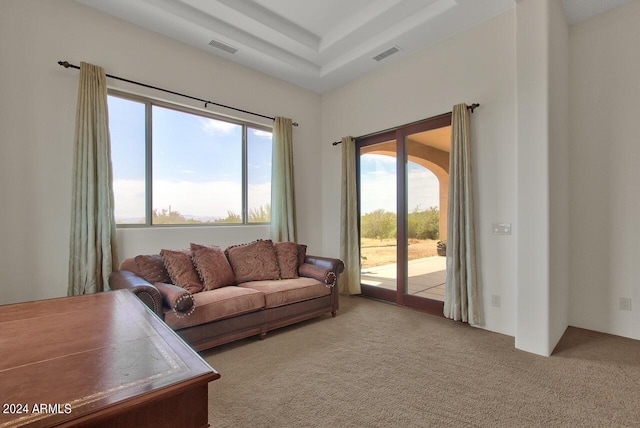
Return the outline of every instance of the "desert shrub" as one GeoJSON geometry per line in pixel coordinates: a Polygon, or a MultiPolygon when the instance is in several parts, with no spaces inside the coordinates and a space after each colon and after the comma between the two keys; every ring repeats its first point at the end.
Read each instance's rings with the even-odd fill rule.
{"type": "MultiPolygon", "coordinates": [[[[397,237],[397,215],[394,213],[380,209],[366,214],[361,217],[361,236],[364,238],[379,239],[392,239],[397,237]]],[[[435,240],[439,239],[439,209],[435,207],[420,211],[418,206],[413,212],[408,215],[408,238],[421,240],[430,239],[435,240]]]]}
{"type": "Polygon", "coordinates": [[[380,209],[367,214],[366,214],[361,217],[361,236],[365,238],[382,239],[395,238],[397,233],[396,214],[391,212],[385,211],[384,209],[380,209]]]}
{"type": "Polygon", "coordinates": [[[438,208],[432,207],[424,211],[420,211],[418,206],[414,211],[408,215],[408,238],[419,239],[430,239],[435,240],[439,238],[439,218],[440,214],[438,208]]]}

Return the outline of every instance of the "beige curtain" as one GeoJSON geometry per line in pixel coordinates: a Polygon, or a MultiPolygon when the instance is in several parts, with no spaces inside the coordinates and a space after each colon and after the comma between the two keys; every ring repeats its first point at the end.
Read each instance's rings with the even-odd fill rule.
{"type": "Polygon", "coordinates": [[[271,202],[271,238],[276,242],[297,240],[297,232],[294,187],[293,152],[292,131],[292,119],[276,117],[274,122],[273,135],[271,202]]]}
{"type": "Polygon", "coordinates": [[[358,228],[358,212],[357,205],[358,199],[356,185],[356,157],[355,143],[352,137],[344,137],[342,140],[342,170],[341,203],[340,256],[345,265],[345,271],[341,274],[339,284],[339,292],[346,294],[361,294],[360,277],[361,268],[360,259],[358,228]]]}
{"type": "Polygon", "coordinates": [[[465,103],[454,106],[452,117],[452,139],[450,161],[450,171],[447,247],[447,265],[445,289],[444,315],[448,318],[474,324],[478,324],[476,259],[475,248],[474,208],[472,178],[472,164],[470,130],[470,114],[465,103]]]}
{"type": "Polygon", "coordinates": [[[106,75],[103,68],[82,62],[80,68],[80,75],[77,105],[73,178],[68,296],[95,293],[108,289],[108,278],[113,266],[117,265],[116,234],[114,215],[114,202],[112,184],[112,173],[108,119],[106,75]]]}

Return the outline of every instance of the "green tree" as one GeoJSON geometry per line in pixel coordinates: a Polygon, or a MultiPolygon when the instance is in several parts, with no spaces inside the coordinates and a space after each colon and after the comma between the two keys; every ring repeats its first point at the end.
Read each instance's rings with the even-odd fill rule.
{"type": "Polygon", "coordinates": [[[271,219],[271,206],[269,203],[258,208],[251,209],[249,213],[248,218],[249,223],[269,223],[271,219]]]}
{"type": "Polygon", "coordinates": [[[228,211],[227,213],[227,217],[225,218],[217,219],[216,218],[215,223],[242,223],[242,218],[240,214],[237,214],[232,211],[228,211]]]}
{"type": "Polygon", "coordinates": [[[389,212],[382,209],[378,209],[361,217],[361,233],[363,238],[384,239],[395,238],[397,234],[396,215],[395,213],[389,212]]]}
{"type": "Polygon", "coordinates": [[[430,239],[434,240],[439,239],[439,218],[440,216],[439,209],[435,207],[431,207],[427,210],[421,211],[418,205],[411,214],[408,215],[408,238],[419,239],[430,239]]]}
{"type": "Polygon", "coordinates": [[[188,219],[178,212],[180,211],[175,211],[163,209],[158,213],[158,209],[153,209],[152,214],[152,224],[194,224],[201,223],[203,222],[198,220],[192,219],[188,219]]]}

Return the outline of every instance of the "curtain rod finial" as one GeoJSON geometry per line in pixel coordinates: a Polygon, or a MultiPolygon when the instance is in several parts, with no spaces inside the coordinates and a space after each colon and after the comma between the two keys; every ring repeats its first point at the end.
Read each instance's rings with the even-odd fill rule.
{"type": "Polygon", "coordinates": [[[469,108],[472,114],[474,112],[475,108],[479,107],[481,105],[478,103],[473,103],[469,108]]]}
{"type": "Polygon", "coordinates": [[[70,63],[67,61],[58,61],[58,63],[59,65],[65,67],[63,68],[68,68],[70,67],[70,63]]]}

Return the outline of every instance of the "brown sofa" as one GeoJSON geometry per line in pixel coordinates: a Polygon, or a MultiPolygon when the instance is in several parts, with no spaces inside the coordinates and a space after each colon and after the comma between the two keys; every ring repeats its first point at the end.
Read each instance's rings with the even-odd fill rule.
{"type": "Polygon", "coordinates": [[[163,250],[160,255],[143,255],[124,260],[119,269],[109,276],[110,289],[129,289],[197,351],[210,348],[239,339],[257,335],[263,338],[271,330],[329,313],[335,316],[339,306],[337,279],[344,268],[343,262],[337,259],[306,255],[306,246],[290,243],[273,243],[269,240],[259,240],[252,243],[229,247],[224,252],[218,247],[206,247],[192,243],[191,250],[173,251],[163,250]],[[179,269],[175,268],[169,256],[183,257],[179,253],[185,254],[192,263],[185,261],[179,269]]]}

